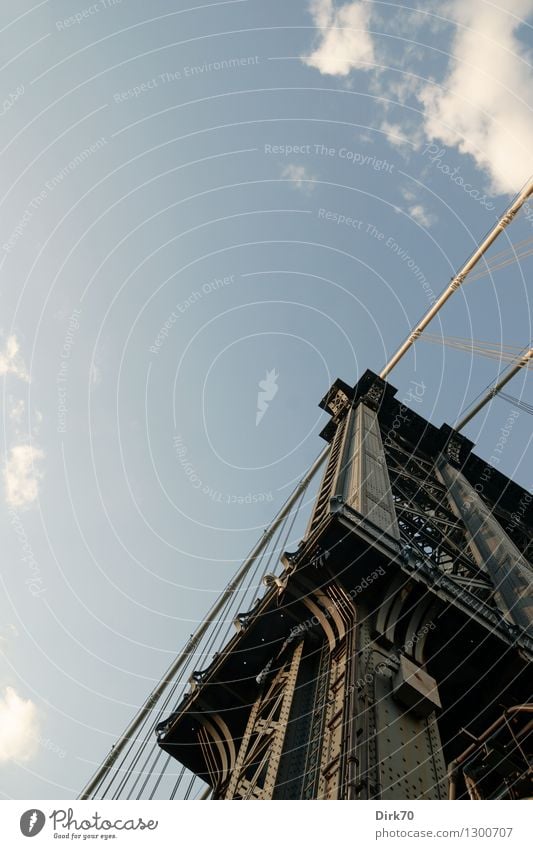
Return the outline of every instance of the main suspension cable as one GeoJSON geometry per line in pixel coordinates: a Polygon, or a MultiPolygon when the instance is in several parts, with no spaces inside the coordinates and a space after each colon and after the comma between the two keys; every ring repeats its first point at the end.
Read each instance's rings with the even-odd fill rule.
{"type": "Polygon", "coordinates": [[[470,272],[484,255],[488,249],[513,219],[526,201],[533,193],[533,178],[531,178],[507,209],[505,213],[491,230],[480,245],[461,268],[435,302],[425,314],[379,374],[384,380],[405,354],[419,338],[429,324],[449,299],[462,285],[470,272]]]}

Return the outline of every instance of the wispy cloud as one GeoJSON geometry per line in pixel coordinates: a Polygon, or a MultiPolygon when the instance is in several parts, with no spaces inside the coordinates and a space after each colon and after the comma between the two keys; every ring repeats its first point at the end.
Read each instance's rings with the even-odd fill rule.
{"type": "Polygon", "coordinates": [[[39,721],[36,705],[30,700],[21,698],[14,688],[6,687],[3,694],[0,698],[0,763],[12,761],[28,761],[36,754],[38,747],[38,733],[39,721]]]}
{"type": "Polygon", "coordinates": [[[4,467],[4,474],[5,496],[8,506],[14,508],[27,508],[37,499],[39,491],[39,484],[43,476],[37,465],[44,459],[44,452],[39,448],[31,444],[20,444],[11,448],[4,467]]]}
{"type": "Polygon", "coordinates": [[[374,62],[374,51],[372,39],[368,31],[371,4],[359,2],[349,2],[335,9],[332,0],[311,0],[310,12],[319,31],[318,44],[311,54],[302,59],[308,66],[318,69],[322,74],[344,76],[357,68],[368,68],[370,63],[374,62]]]}
{"type": "Polygon", "coordinates": [[[437,220],[435,216],[426,209],[423,205],[418,203],[413,205],[408,208],[408,212],[411,218],[425,228],[431,227],[437,220]]]}
{"type": "Polygon", "coordinates": [[[18,631],[15,625],[10,623],[0,627],[0,649],[4,654],[8,651],[11,643],[13,639],[18,637],[19,635],[18,631]]]}
{"type": "Polygon", "coordinates": [[[16,335],[12,334],[7,339],[5,343],[4,350],[0,352],[0,376],[11,374],[29,383],[30,379],[20,352],[20,347],[16,335]]]}
{"type": "Polygon", "coordinates": [[[314,182],[315,178],[307,170],[303,165],[289,164],[282,170],[282,178],[289,180],[298,189],[308,194],[312,192],[315,187],[314,182]]]}
{"type": "Polygon", "coordinates": [[[12,397],[14,396],[9,396],[8,401],[8,412],[10,420],[18,425],[22,423],[25,411],[25,403],[23,399],[16,399],[12,397]]]}
{"type": "Polygon", "coordinates": [[[412,219],[425,228],[429,228],[437,222],[437,217],[422,204],[415,193],[411,189],[402,188],[401,193],[407,205],[405,211],[412,219]]]}
{"type": "Polygon", "coordinates": [[[9,420],[11,423],[12,435],[17,442],[24,442],[33,439],[38,436],[43,419],[43,414],[37,409],[33,408],[31,412],[31,418],[24,399],[9,395],[7,399],[6,407],[9,420]]]}
{"type": "Polygon", "coordinates": [[[411,117],[407,120],[391,122],[387,120],[383,120],[380,125],[380,130],[386,135],[388,143],[393,146],[398,148],[401,153],[408,154],[420,148],[424,141],[424,135],[419,124],[415,125],[411,117]]]}

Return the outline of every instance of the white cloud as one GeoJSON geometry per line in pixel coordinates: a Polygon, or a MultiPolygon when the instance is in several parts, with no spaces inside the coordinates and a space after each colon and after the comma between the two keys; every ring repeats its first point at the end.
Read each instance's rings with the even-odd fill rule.
{"type": "Polygon", "coordinates": [[[436,222],[436,217],[431,213],[421,204],[416,204],[408,208],[408,214],[418,223],[423,227],[428,228],[436,222]]]}
{"type": "Polygon", "coordinates": [[[0,376],[4,376],[8,374],[13,374],[20,379],[29,382],[30,379],[22,358],[19,352],[20,348],[16,335],[11,335],[7,338],[4,351],[0,352],[0,376]]]}
{"type": "Polygon", "coordinates": [[[13,427],[12,432],[18,442],[29,440],[38,436],[43,418],[41,411],[34,409],[32,412],[33,424],[28,431],[30,424],[30,418],[27,409],[25,400],[9,395],[7,401],[7,409],[8,415],[13,427]]]}
{"type": "Polygon", "coordinates": [[[425,108],[424,127],[427,137],[458,148],[460,152],[471,155],[479,166],[488,172],[494,192],[515,193],[533,172],[532,141],[533,135],[533,113],[531,101],[531,57],[516,36],[522,19],[533,13],[533,0],[500,0],[497,6],[478,0],[453,0],[450,6],[452,16],[459,24],[451,46],[451,68],[441,87],[431,84],[424,86],[418,96],[425,108]]]}
{"type": "Polygon", "coordinates": [[[387,140],[391,145],[402,148],[406,146],[411,150],[414,146],[410,137],[406,133],[406,128],[399,123],[398,122],[394,123],[385,120],[381,122],[380,130],[387,135],[387,140]]]}
{"type": "Polygon", "coordinates": [[[44,459],[44,452],[39,448],[30,444],[20,444],[11,449],[4,468],[4,479],[6,500],[9,506],[15,508],[21,508],[29,506],[38,497],[39,483],[42,478],[42,474],[37,467],[37,463],[44,459]]]}
{"type": "Polygon", "coordinates": [[[9,623],[4,626],[0,628],[0,652],[5,653],[9,650],[11,641],[19,636],[19,633],[15,625],[11,623],[9,623]]]}
{"type": "MultiPolygon", "coordinates": [[[[416,151],[423,140],[437,141],[473,157],[476,166],[488,173],[493,193],[515,194],[533,173],[531,142],[533,136],[533,111],[531,73],[533,56],[521,40],[524,20],[533,14],[533,0],[498,0],[497,4],[483,0],[443,0],[436,8],[439,17],[424,17],[424,27],[434,23],[436,46],[450,55],[448,69],[439,81],[425,82],[420,64],[426,55],[413,46],[408,46],[399,60],[400,68],[393,74],[384,72],[394,59],[386,39],[374,40],[369,30],[370,15],[375,16],[377,30],[383,28],[379,21],[379,13],[371,3],[352,2],[335,9],[332,0],[313,0],[309,6],[318,30],[319,46],[302,61],[325,74],[347,76],[354,67],[372,70],[369,90],[384,101],[381,106],[388,118],[393,99],[402,105],[413,99],[423,106],[423,113],[416,126],[412,113],[403,113],[399,121],[382,123],[381,128],[388,133],[389,142],[402,151],[410,144],[416,151]],[[450,42],[446,43],[450,30],[449,21],[457,23],[450,42]],[[371,68],[373,61],[380,67],[371,68]]],[[[405,25],[415,29],[422,21],[403,15],[394,22],[394,31],[402,32],[405,25]]]]}
{"type": "Polygon", "coordinates": [[[416,193],[410,189],[404,187],[400,190],[402,195],[407,204],[406,212],[411,218],[422,226],[428,228],[437,222],[437,217],[423,205],[417,197],[416,193]]]}
{"type": "Polygon", "coordinates": [[[35,755],[38,747],[38,729],[39,723],[36,705],[30,700],[25,700],[19,696],[15,689],[11,687],[6,687],[3,696],[0,696],[0,763],[11,761],[27,761],[35,755]]]}
{"type": "Polygon", "coordinates": [[[375,140],[374,136],[372,133],[368,132],[360,132],[359,135],[359,141],[364,144],[373,144],[375,140]]]}
{"type": "Polygon", "coordinates": [[[21,424],[24,415],[25,409],[25,403],[23,399],[16,399],[9,395],[8,404],[9,418],[17,424],[21,424]]]}
{"type": "Polygon", "coordinates": [[[43,415],[41,411],[37,410],[35,412],[35,424],[32,429],[32,433],[36,436],[39,432],[40,426],[43,420],[43,415]]]}
{"type": "Polygon", "coordinates": [[[351,2],[334,9],[333,0],[313,0],[310,5],[310,11],[320,33],[318,45],[310,55],[303,58],[304,63],[319,70],[323,74],[338,76],[347,76],[353,69],[360,68],[368,69],[370,63],[374,63],[374,51],[372,39],[368,31],[370,12],[370,3],[351,2]]]}
{"type": "Polygon", "coordinates": [[[314,178],[306,169],[303,165],[288,164],[282,172],[282,178],[289,180],[293,183],[295,187],[306,193],[310,193],[315,188],[314,183],[314,178]]]}

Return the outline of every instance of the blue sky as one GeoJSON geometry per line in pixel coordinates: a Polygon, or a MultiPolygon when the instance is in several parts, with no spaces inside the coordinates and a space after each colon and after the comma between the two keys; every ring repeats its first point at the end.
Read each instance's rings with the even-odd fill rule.
{"type": "MultiPolygon", "coordinates": [[[[380,369],[530,175],[533,123],[531,98],[532,0],[406,3],[251,0],[221,3],[177,2],[40,2],[0,3],[1,115],[0,373],[3,391],[0,636],[0,791],[5,799],[75,796],[322,446],[318,435],[325,422],[317,404],[336,376],[353,383],[366,368],[380,369]]],[[[466,284],[429,328],[432,336],[469,338],[522,349],[531,340],[530,258],[466,284]]],[[[436,424],[452,423],[506,364],[450,347],[421,340],[390,376],[402,399],[414,382],[425,387],[416,410],[436,424]]],[[[523,411],[515,418],[499,468],[529,489],[533,484],[530,418],[523,411]]],[[[486,459],[492,454],[512,407],[497,398],[465,431],[486,459]]],[[[497,243],[494,253],[533,235],[533,209],[527,208],[497,243]]],[[[508,390],[531,401],[525,373],[508,390]]],[[[294,525],[294,543],[305,526],[306,515],[294,525]]]]}

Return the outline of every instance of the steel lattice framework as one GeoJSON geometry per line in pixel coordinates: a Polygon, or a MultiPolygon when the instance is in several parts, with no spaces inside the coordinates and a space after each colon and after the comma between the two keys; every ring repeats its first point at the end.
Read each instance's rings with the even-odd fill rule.
{"type": "Polygon", "coordinates": [[[213,799],[444,799],[450,793],[477,798],[523,797],[531,792],[529,707],[533,650],[533,603],[529,551],[532,510],[525,511],[513,534],[507,532],[502,518],[510,517],[525,491],[473,455],[471,443],[448,425],[438,429],[396,399],[394,388],[370,371],[353,388],[337,380],[320,405],[332,416],[322,435],[332,446],[307,532],[297,550],[282,557],[283,573],[266,577],[267,591],[254,607],[236,619],[237,632],[209,666],[192,676],[190,691],[157,728],[159,746],[211,786],[213,799]],[[485,741],[465,756],[472,739],[485,741]]]}

